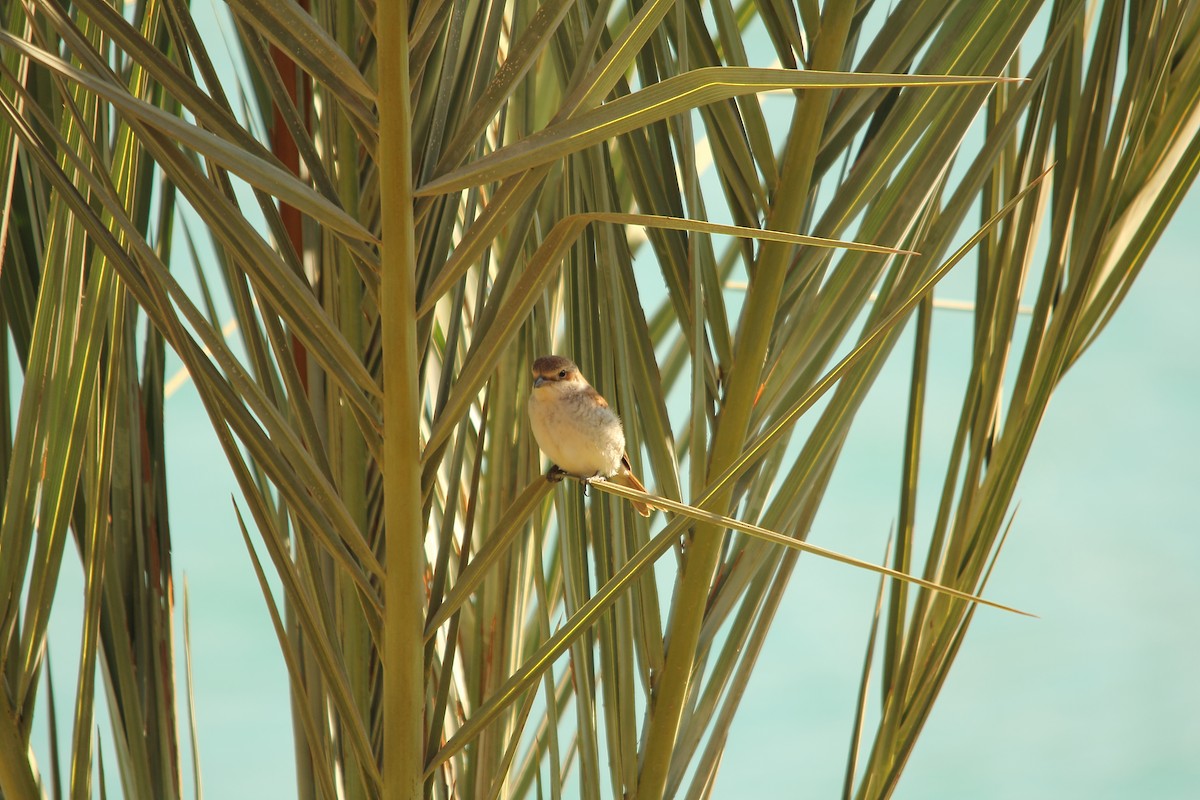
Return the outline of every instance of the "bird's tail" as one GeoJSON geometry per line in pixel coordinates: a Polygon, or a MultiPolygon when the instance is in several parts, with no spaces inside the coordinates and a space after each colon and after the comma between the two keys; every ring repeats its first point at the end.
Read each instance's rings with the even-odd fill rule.
{"type": "MultiPolygon", "coordinates": [[[[627,465],[623,465],[624,468],[608,479],[611,481],[642,492],[647,492],[646,488],[634,474],[629,469],[627,465]]],[[[644,517],[650,516],[650,506],[643,502],[635,500],[631,500],[632,505],[637,512],[644,517]]]]}

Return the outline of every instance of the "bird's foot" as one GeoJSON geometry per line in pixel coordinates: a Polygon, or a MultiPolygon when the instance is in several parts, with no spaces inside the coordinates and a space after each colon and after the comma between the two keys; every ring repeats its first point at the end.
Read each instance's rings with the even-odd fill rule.
{"type": "Polygon", "coordinates": [[[556,465],[552,465],[546,476],[547,480],[552,483],[557,483],[561,481],[570,474],[556,465]]]}
{"type": "Polygon", "coordinates": [[[598,471],[591,476],[583,478],[584,496],[588,496],[588,489],[590,485],[595,482],[603,482],[608,479],[600,472],[598,471]]]}

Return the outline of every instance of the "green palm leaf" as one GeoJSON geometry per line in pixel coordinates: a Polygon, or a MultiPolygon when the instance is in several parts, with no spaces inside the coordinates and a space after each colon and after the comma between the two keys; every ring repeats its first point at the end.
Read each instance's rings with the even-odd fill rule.
{"type": "Polygon", "coordinates": [[[390,2],[238,0],[230,3],[238,63],[231,74],[185,2],[0,4],[0,42],[0,318],[5,323],[0,560],[0,794],[94,796],[177,797],[201,789],[187,648],[191,771],[186,769],[177,716],[172,550],[163,407],[167,347],[187,369],[240,491],[225,527],[240,533],[287,671],[300,797],[712,797],[732,723],[802,551],[882,574],[861,672],[843,795],[867,798],[892,794],[980,604],[1015,610],[983,594],[1006,535],[1022,533],[1011,512],[1018,480],[1054,390],[1113,317],[1200,168],[1200,12],[1188,2],[816,3],[390,2]],[[901,340],[915,327],[894,548],[882,565],[807,541],[858,413],[901,340]],[[670,518],[630,515],[628,488],[548,483],[525,414],[531,359],[550,351],[570,355],[623,416],[630,459],[670,518]],[[934,420],[929,405],[937,285],[953,271],[970,272],[974,290],[969,366],[956,416],[934,420]],[[49,646],[77,664],[65,769],[30,757],[33,720],[66,721],[41,694],[49,646]],[[65,563],[78,553],[84,588],[81,635],[63,644],[49,634],[65,563]],[[926,441],[934,428],[952,438],[944,473],[926,441]],[[172,245],[183,220],[187,253],[172,245]]]}

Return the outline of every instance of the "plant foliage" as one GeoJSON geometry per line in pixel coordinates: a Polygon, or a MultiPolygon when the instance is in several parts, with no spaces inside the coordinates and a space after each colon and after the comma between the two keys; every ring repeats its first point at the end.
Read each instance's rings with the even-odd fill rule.
{"type": "Polygon", "coordinates": [[[710,797],[733,718],[801,550],[843,558],[804,544],[857,411],[888,358],[912,364],[895,536],[870,641],[844,794],[867,799],[891,794],[958,651],[1007,530],[1016,482],[1054,388],[1110,319],[1195,176],[1200,157],[1200,7],[1184,0],[901,0],[894,2],[612,0],[228,0],[230,31],[244,63],[237,79],[222,69],[186,0],[0,2],[0,253],[3,516],[0,545],[0,795],[103,797],[107,773],[128,797],[169,798],[200,789],[198,764],[183,753],[173,634],[176,619],[164,456],[164,355],[168,346],[185,364],[241,489],[237,518],[290,674],[299,794],[303,798],[564,796],[710,797]],[[627,489],[546,483],[524,409],[533,357],[568,353],[623,415],[634,465],[670,509],[647,522],[629,512],[627,489]],[[936,283],[953,268],[974,274],[971,364],[957,420],[928,420],[925,404],[936,283]],[[38,690],[47,679],[46,634],[69,538],[84,568],[86,592],[78,650],[54,653],[79,662],[67,715],[38,690]],[[914,524],[924,428],[950,424],[954,436],[931,528],[914,524]],[[50,718],[55,758],[37,765],[29,738],[36,715],[50,718]],[[216,309],[227,305],[239,336],[236,347],[216,309]],[[112,729],[97,741],[99,692],[112,729]],[[896,350],[904,330],[916,330],[913,352],[896,350]],[[178,271],[197,262],[196,289],[178,271]]]}

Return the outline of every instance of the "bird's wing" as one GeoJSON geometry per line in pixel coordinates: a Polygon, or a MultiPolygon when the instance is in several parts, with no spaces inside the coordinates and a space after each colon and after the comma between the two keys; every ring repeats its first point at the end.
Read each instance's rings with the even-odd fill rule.
{"type": "Polygon", "coordinates": [[[603,408],[608,408],[609,405],[605,398],[596,391],[592,386],[588,385],[583,391],[585,396],[594,401],[599,406],[603,408]]]}

